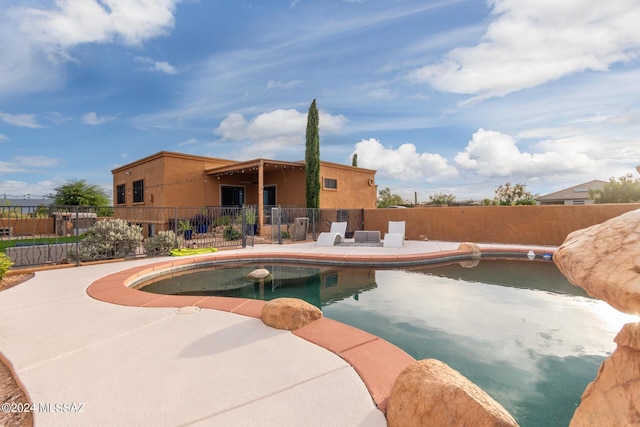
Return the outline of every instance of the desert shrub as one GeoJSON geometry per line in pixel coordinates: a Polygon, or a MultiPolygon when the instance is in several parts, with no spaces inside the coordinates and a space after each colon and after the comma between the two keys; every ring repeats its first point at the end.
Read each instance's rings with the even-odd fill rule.
{"type": "Polygon", "coordinates": [[[226,226],[230,224],[231,222],[231,220],[229,216],[221,216],[223,217],[216,218],[214,222],[214,226],[226,226]]]}
{"type": "Polygon", "coordinates": [[[0,280],[3,278],[6,272],[11,266],[13,264],[9,258],[5,254],[1,253],[0,254],[0,280]]]}
{"type": "Polygon", "coordinates": [[[237,240],[241,238],[242,234],[237,230],[230,226],[226,228],[225,228],[223,232],[223,236],[225,240],[229,240],[229,241],[233,240],[237,240]]]}
{"type": "Polygon", "coordinates": [[[281,237],[285,239],[291,238],[291,234],[287,231],[286,230],[282,230],[281,233],[281,237]]]}
{"type": "Polygon", "coordinates": [[[179,247],[180,245],[178,237],[172,230],[168,231],[162,231],[144,241],[143,246],[147,255],[150,256],[165,255],[169,255],[170,251],[179,247]]]}
{"type": "Polygon", "coordinates": [[[109,219],[96,222],[87,232],[85,238],[81,241],[77,252],[72,247],[69,252],[69,257],[74,260],[87,261],[107,259],[122,258],[129,254],[133,254],[143,239],[141,226],[135,225],[130,225],[126,221],[119,219],[109,219]]]}

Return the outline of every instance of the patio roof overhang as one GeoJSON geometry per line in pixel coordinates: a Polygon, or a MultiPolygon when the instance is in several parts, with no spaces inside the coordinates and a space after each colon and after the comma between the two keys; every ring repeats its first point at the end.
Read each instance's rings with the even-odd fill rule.
{"type": "Polygon", "coordinates": [[[219,177],[229,175],[248,173],[257,173],[261,167],[264,173],[272,171],[287,169],[302,170],[306,169],[304,161],[292,162],[264,159],[255,159],[250,161],[239,162],[228,165],[213,168],[205,170],[205,174],[212,177],[219,177]]]}

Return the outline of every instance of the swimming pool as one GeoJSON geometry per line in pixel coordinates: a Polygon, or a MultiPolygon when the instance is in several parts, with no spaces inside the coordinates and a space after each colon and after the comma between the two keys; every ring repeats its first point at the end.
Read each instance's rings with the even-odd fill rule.
{"type": "Polygon", "coordinates": [[[622,314],[600,301],[589,298],[582,290],[568,283],[552,262],[532,261],[483,261],[475,268],[465,268],[458,264],[407,268],[402,270],[269,264],[239,265],[233,268],[177,271],[165,277],[155,278],[142,290],[173,294],[218,295],[270,299],[286,296],[302,298],[322,308],[324,316],[352,325],[388,340],[418,359],[431,358],[442,360],[477,384],[504,406],[522,426],[567,426],[587,384],[593,380],[602,361],[616,347],[612,339],[625,322],[638,321],[637,317],[622,314]],[[275,279],[264,281],[247,281],[244,275],[258,267],[267,267],[275,279]]]}

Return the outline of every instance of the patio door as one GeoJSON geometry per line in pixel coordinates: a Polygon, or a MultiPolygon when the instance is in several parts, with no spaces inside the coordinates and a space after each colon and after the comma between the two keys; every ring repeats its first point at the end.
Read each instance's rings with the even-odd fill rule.
{"type": "Polygon", "coordinates": [[[244,197],[244,187],[228,186],[221,186],[221,206],[242,206],[245,200],[244,197]]]}
{"type": "Polygon", "coordinates": [[[270,186],[265,186],[263,190],[263,203],[265,207],[270,206],[268,207],[276,205],[276,187],[277,186],[274,185],[270,186]]]}

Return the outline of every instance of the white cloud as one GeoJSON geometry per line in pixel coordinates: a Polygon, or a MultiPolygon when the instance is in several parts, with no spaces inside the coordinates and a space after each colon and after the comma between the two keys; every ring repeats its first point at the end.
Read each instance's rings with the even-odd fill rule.
{"type": "Polygon", "coordinates": [[[46,115],[46,119],[57,125],[59,125],[66,122],[68,122],[74,120],[70,117],[63,116],[60,112],[47,112],[46,115]]]}
{"type": "MultiPolygon", "coordinates": [[[[36,2],[29,2],[31,7],[12,7],[4,9],[0,8],[0,96],[30,93],[54,89],[63,83],[61,63],[72,60],[69,49],[79,44],[88,43],[105,43],[120,41],[130,45],[138,45],[151,38],[167,34],[174,26],[174,11],[179,0],[57,0],[51,7],[36,6],[36,2]]],[[[169,63],[157,63],[158,71],[170,73],[172,68],[169,63]]]]}
{"type": "Polygon", "coordinates": [[[598,0],[551,1],[529,0],[491,0],[493,22],[489,25],[482,41],[474,47],[463,47],[452,50],[438,63],[417,69],[410,76],[413,80],[428,83],[439,91],[476,95],[477,100],[505,94],[546,83],[571,74],[588,70],[605,71],[614,63],[626,63],[637,59],[640,53],[640,31],[636,28],[640,18],[640,11],[635,0],[612,0],[605,2],[598,0]]]}
{"type": "Polygon", "coordinates": [[[103,124],[107,122],[115,120],[117,118],[114,116],[106,116],[98,117],[96,113],[95,112],[91,112],[83,115],[82,120],[83,123],[89,125],[98,125],[103,124]]]}
{"type": "Polygon", "coordinates": [[[122,39],[126,44],[137,45],[150,38],[166,34],[174,25],[174,13],[177,0],[57,0],[55,8],[49,9],[30,7],[18,7],[10,10],[10,16],[20,22],[21,31],[32,40],[43,45],[53,46],[63,49],[83,43],[102,42],[111,42],[117,38],[122,39]]]}
{"type": "Polygon", "coordinates": [[[43,127],[36,122],[36,116],[32,114],[12,114],[8,113],[0,112],[0,121],[16,126],[21,127],[25,127],[34,129],[43,127]]]}
{"type": "Polygon", "coordinates": [[[463,152],[459,152],[454,159],[455,163],[462,169],[468,170],[485,177],[522,177],[535,178],[547,175],[567,173],[592,173],[597,170],[597,161],[581,152],[581,141],[569,144],[562,140],[557,140],[551,145],[541,145],[542,148],[552,148],[556,151],[549,151],[538,153],[521,152],[517,146],[517,142],[512,136],[481,128],[474,133],[463,152]]]}
{"type": "Polygon", "coordinates": [[[15,156],[9,161],[0,161],[0,174],[23,172],[27,172],[43,168],[49,168],[57,166],[60,161],[59,159],[42,156],[15,156]]]}
{"type": "Polygon", "coordinates": [[[298,86],[303,83],[302,80],[294,80],[286,82],[284,82],[271,80],[266,84],[266,89],[269,90],[278,88],[285,89],[292,89],[298,86]]]}
{"type": "Polygon", "coordinates": [[[191,138],[186,140],[185,140],[178,143],[178,146],[192,145],[198,142],[197,141],[197,140],[193,138],[191,138]]]}
{"type": "Polygon", "coordinates": [[[148,57],[135,57],[134,60],[147,66],[143,69],[147,71],[159,72],[171,75],[177,74],[177,70],[169,63],[164,61],[155,61],[148,57]]]}
{"type": "Polygon", "coordinates": [[[31,93],[46,89],[54,89],[60,82],[58,70],[48,62],[45,55],[33,46],[27,38],[20,34],[17,24],[6,17],[0,7],[0,98],[9,95],[31,93]]]}
{"type": "Polygon", "coordinates": [[[401,145],[397,149],[384,147],[378,140],[372,138],[356,143],[354,153],[358,154],[358,166],[377,170],[382,178],[405,180],[413,182],[422,179],[428,182],[432,182],[436,180],[454,178],[458,176],[458,172],[453,166],[449,165],[447,159],[437,154],[429,153],[418,153],[415,146],[409,143],[401,145]]]}
{"type": "Polygon", "coordinates": [[[25,197],[28,195],[32,198],[37,198],[48,197],[55,193],[55,188],[63,184],[64,180],[61,178],[52,178],[54,179],[40,181],[36,183],[30,183],[12,180],[0,181],[0,194],[5,195],[10,198],[20,198],[25,197]]]}
{"type": "Polygon", "coordinates": [[[8,141],[8,137],[5,135],[4,134],[0,134],[0,142],[8,141]]]}
{"type": "MultiPolygon", "coordinates": [[[[230,113],[213,132],[221,136],[223,141],[236,142],[246,142],[251,144],[243,149],[246,154],[267,153],[272,154],[288,147],[303,145],[305,141],[307,114],[293,109],[284,110],[280,109],[261,114],[249,120],[239,113],[230,113]]],[[[322,133],[339,133],[344,126],[347,119],[341,115],[333,115],[319,111],[319,129],[322,139],[322,133]]]]}

